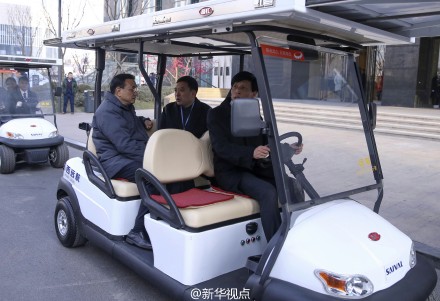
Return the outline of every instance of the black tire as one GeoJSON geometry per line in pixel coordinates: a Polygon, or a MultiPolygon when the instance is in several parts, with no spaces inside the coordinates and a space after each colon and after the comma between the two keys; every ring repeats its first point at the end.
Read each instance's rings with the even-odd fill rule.
{"type": "Polygon", "coordinates": [[[67,146],[63,143],[50,150],[49,155],[49,161],[51,165],[55,168],[60,168],[64,167],[64,165],[69,158],[69,152],[67,146]]]}
{"type": "Polygon", "coordinates": [[[69,197],[64,197],[59,199],[57,203],[54,216],[55,228],[58,238],[63,246],[70,248],[81,246],[85,244],[87,240],[80,233],[76,217],[70,202],[69,197]]]}
{"type": "Polygon", "coordinates": [[[12,173],[15,169],[16,159],[14,150],[9,147],[5,145],[0,145],[0,172],[1,174],[5,174],[12,173]]]}

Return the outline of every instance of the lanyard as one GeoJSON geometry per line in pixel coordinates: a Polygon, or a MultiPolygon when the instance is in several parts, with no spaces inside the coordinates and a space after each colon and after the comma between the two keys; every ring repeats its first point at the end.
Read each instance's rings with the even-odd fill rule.
{"type": "Polygon", "coordinates": [[[183,110],[182,106],[180,106],[181,118],[183,129],[184,130],[186,130],[186,126],[190,118],[195,102],[196,101],[194,101],[191,106],[191,107],[188,117],[187,116],[185,123],[184,121],[183,110]]]}

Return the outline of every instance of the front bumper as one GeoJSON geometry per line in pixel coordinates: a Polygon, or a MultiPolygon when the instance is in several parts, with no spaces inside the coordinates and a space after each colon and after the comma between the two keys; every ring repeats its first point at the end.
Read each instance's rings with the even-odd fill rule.
{"type": "MultiPolygon", "coordinates": [[[[417,265],[407,273],[403,279],[387,289],[375,293],[365,298],[359,299],[349,299],[351,300],[374,301],[387,301],[391,300],[408,301],[425,301],[434,289],[437,281],[437,275],[434,267],[423,257],[417,254],[417,265]]],[[[277,279],[271,279],[262,293],[261,297],[256,300],[301,301],[317,301],[348,300],[318,293],[296,285],[277,279]]]]}
{"type": "Polygon", "coordinates": [[[11,148],[18,149],[23,149],[40,148],[51,147],[59,145],[63,143],[64,141],[64,137],[62,136],[58,136],[53,138],[39,139],[32,140],[26,139],[11,139],[0,137],[0,144],[3,144],[11,148]]]}

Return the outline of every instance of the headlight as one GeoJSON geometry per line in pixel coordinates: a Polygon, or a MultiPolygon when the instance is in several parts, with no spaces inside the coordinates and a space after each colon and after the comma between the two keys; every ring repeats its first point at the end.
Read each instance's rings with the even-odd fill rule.
{"type": "Polygon", "coordinates": [[[17,133],[10,132],[6,132],[8,138],[11,139],[24,139],[24,138],[21,134],[17,133]]]}
{"type": "Polygon", "coordinates": [[[414,245],[412,242],[410,253],[409,260],[409,264],[410,268],[413,268],[416,264],[417,263],[416,254],[414,247],[414,245]]]}
{"type": "Polygon", "coordinates": [[[58,132],[56,131],[54,131],[49,134],[49,138],[53,138],[58,136],[58,132]]]}
{"type": "Polygon", "coordinates": [[[326,291],[333,295],[345,298],[363,298],[373,293],[374,288],[372,283],[367,277],[360,275],[341,275],[334,273],[322,270],[315,270],[315,275],[320,279],[323,284],[326,291]]]}

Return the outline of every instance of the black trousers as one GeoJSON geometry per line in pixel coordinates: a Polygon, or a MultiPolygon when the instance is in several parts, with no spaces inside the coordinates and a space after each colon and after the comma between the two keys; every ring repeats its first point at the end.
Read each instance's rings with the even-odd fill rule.
{"type": "MultiPolygon", "coordinates": [[[[271,239],[278,229],[281,224],[281,218],[278,203],[278,196],[276,188],[275,179],[272,177],[258,176],[250,172],[243,172],[238,187],[240,191],[234,191],[236,192],[245,194],[253,198],[259,203],[261,220],[263,228],[267,241],[271,239]]],[[[304,192],[294,179],[289,177],[288,185],[291,202],[295,203],[304,201],[304,192]]]]}
{"type": "Polygon", "coordinates": [[[273,178],[259,177],[250,172],[243,172],[238,187],[240,191],[237,191],[247,195],[254,199],[259,203],[261,220],[263,228],[267,241],[270,240],[278,229],[281,223],[281,218],[278,205],[278,197],[274,179],[273,178]]]}

